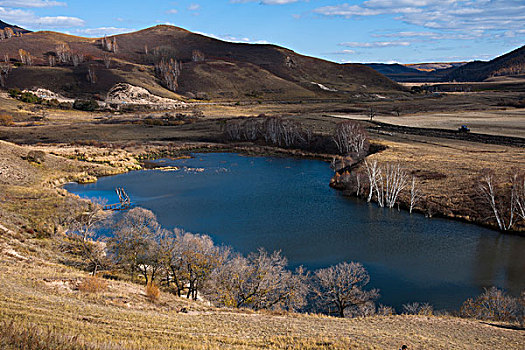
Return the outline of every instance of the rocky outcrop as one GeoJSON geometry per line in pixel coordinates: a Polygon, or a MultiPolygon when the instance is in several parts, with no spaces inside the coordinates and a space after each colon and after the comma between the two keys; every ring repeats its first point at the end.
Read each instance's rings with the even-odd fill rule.
{"type": "Polygon", "coordinates": [[[112,105],[122,105],[126,104],[137,105],[142,105],[162,109],[173,109],[185,107],[186,103],[177,100],[165,98],[152,94],[147,90],[141,87],[135,86],[125,83],[119,83],[112,87],[107,94],[106,103],[112,105]]]}

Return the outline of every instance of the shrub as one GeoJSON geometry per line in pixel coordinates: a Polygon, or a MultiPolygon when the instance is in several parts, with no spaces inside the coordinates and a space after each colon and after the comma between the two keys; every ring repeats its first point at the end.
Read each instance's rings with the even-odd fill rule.
{"type": "Polygon", "coordinates": [[[18,99],[23,102],[30,103],[38,104],[42,103],[42,99],[34,94],[30,92],[23,92],[22,94],[18,96],[18,99]]]}
{"type": "Polygon", "coordinates": [[[389,306],[387,306],[380,304],[377,309],[377,315],[384,316],[391,316],[396,314],[396,312],[394,308],[389,306]]]}
{"type": "Polygon", "coordinates": [[[45,152],[41,151],[31,150],[33,151],[29,151],[25,159],[30,162],[32,162],[40,164],[44,162],[45,162],[45,158],[46,156],[45,152]]]}
{"type": "Polygon", "coordinates": [[[0,126],[9,126],[13,124],[13,117],[10,115],[4,114],[0,114],[0,126]]]}
{"type": "Polygon", "coordinates": [[[74,106],[71,103],[67,102],[60,102],[58,106],[58,108],[67,110],[72,108],[74,106]]]}
{"type": "Polygon", "coordinates": [[[10,97],[15,98],[17,98],[20,94],[21,96],[21,91],[19,89],[13,88],[14,89],[9,89],[8,92],[10,96],[10,97]]]}
{"type": "Polygon", "coordinates": [[[507,295],[504,291],[494,287],[486,290],[475,299],[469,299],[465,301],[461,308],[460,313],[462,317],[474,318],[493,321],[503,321],[507,322],[520,321],[522,316],[523,311],[517,298],[507,295]]]}
{"type": "Polygon", "coordinates": [[[146,290],[145,290],[147,298],[152,302],[155,302],[159,300],[160,296],[160,291],[156,284],[154,282],[150,282],[146,287],[146,290]]]}
{"type": "Polygon", "coordinates": [[[91,277],[87,277],[78,285],[78,290],[82,292],[87,293],[95,294],[103,292],[107,289],[107,282],[104,280],[95,276],[89,276],[91,277]]]}
{"type": "Polygon", "coordinates": [[[75,100],[74,105],[73,103],[73,108],[77,110],[87,111],[91,112],[97,110],[99,106],[97,102],[93,99],[89,100],[75,100]]]}
{"type": "Polygon", "coordinates": [[[404,314],[413,315],[432,316],[434,312],[432,305],[431,305],[427,303],[421,303],[416,302],[412,303],[403,305],[403,312],[404,314]]]}

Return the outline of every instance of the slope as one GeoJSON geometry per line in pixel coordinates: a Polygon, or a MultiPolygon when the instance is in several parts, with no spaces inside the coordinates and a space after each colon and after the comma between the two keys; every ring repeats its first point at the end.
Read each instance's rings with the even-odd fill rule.
{"type": "Polygon", "coordinates": [[[445,79],[449,81],[455,80],[465,82],[470,81],[474,82],[483,81],[489,78],[499,76],[509,76],[525,74],[525,45],[519,48],[487,62],[479,61],[475,61],[454,69],[445,75],[445,79]]]}
{"type": "MultiPolygon", "coordinates": [[[[110,53],[102,49],[102,39],[83,38],[52,32],[36,32],[0,42],[0,54],[9,54],[11,58],[18,57],[18,49],[24,49],[34,57],[34,67],[24,66],[14,69],[7,83],[8,87],[30,88],[35,85],[75,95],[83,91],[91,93],[105,93],[113,82],[125,82],[141,86],[147,89],[160,89],[160,81],[155,77],[154,66],[161,58],[174,58],[182,62],[182,73],[179,79],[178,94],[195,95],[203,92],[214,98],[227,98],[287,99],[347,97],[349,93],[403,93],[405,89],[372,69],[361,65],[339,64],[301,55],[287,49],[273,45],[245,44],[226,42],[190,32],[177,27],[161,25],[136,32],[115,36],[118,47],[117,53],[110,53]],[[76,67],[60,65],[64,72],[46,72],[44,68],[47,64],[46,56],[54,54],[57,46],[66,42],[72,52],[82,53],[87,61],[76,67]],[[90,87],[85,78],[89,66],[95,67],[100,81],[90,87]],[[103,55],[112,55],[111,69],[104,68],[103,55]],[[197,50],[204,55],[205,61],[194,61],[192,56],[197,50]],[[39,75],[35,74],[35,70],[43,70],[39,75]]],[[[172,97],[172,93],[164,89],[164,97],[172,97]]]]}

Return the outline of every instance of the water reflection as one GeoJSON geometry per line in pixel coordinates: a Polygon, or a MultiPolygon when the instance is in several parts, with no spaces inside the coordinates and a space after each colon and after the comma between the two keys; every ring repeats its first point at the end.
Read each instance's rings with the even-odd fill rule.
{"type": "Polygon", "coordinates": [[[346,198],[328,187],[331,172],[327,164],[318,161],[263,157],[244,157],[233,154],[200,154],[194,159],[167,161],[167,164],[187,169],[175,172],[149,171],[136,172],[100,179],[97,184],[83,185],[69,184],[67,190],[89,197],[112,197],[114,187],[124,186],[136,204],[155,211],[162,225],[169,227],[180,227],[189,231],[210,234],[216,242],[227,244],[246,254],[262,246],[269,250],[282,250],[292,267],[303,265],[312,269],[350,260],[361,261],[371,273],[373,286],[381,289],[382,302],[399,308],[404,303],[415,301],[427,301],[439,308],[457,308],[462,301],[479,293],[483,287],[494,285],[504,287],[516,294],[525,287],[525,238],[499,235],[495,232],[472,225],[441,219],[428,219],[421,215],[379,208],[359,200],[346,198]],[[204,168],[204,172],[194,172],[192,168],[204,168]]]}

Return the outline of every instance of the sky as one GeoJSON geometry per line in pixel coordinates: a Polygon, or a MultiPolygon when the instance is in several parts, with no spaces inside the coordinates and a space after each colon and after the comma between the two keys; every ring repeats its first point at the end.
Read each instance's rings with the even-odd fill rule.
{"type": "Polygon", "coordinates": [[[175,1],[153,0],[128,0],[124,1],[100,0],[0,0],[0,20],[32,30],[53,30],[81,36],[97,37],[133,31],[159,24],[168,24],[224,40],[254,43],[270,43],[286,47],[303,54],[339,62],[375,62],[390,63],[447,62],[491,59],[525,44],[525,0],[241,0],[179,0],[175,1]]]}

